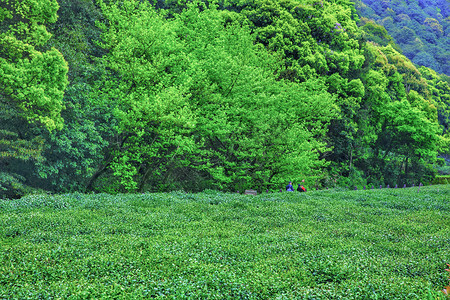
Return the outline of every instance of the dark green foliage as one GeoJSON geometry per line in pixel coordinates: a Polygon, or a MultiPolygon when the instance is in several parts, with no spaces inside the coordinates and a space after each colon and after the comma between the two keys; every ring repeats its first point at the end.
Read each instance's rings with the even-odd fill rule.
{"type": "Polygon", "coordinates": [[[433,180],[433,184],[450,184],[450,175],[444,175],[446,176],[442,175],[444,176],[438,176],[433,180]]]}
{"type": "Polygon", "coordinates": [[[34,134],[32,129],[37,129],[28,124],[24,119],[20,117],[20,112],[8,105],[4,105],[0,104],[0,123],[1,121],[0,135],[0,198],[19,198],[31,190],[30,185],[31,183],[29,179],[34,163],[41,162],[44,158],[42,155],[45,140],[41,136],[34,134]]]}
{"type": "Polygon", "coordinates": [[[441,291],[448,283],[446,272],[450,247],[449,239],[450,185],[415,188],[337,192],[333,191],[263,194],[256,196],[219,193],[212,191],[196,194],[177,192],[158,194],[99,195],[67,194],[58,196],[34,195],[11,201],[0,201],[0,241],[2,248],[0,255],[0,297],[9,299],[38,298],[91,298],[102,299],[119,298],[134,299],[151,298],[228,299],[271,299],[284,298],[307,299],[429,299],[444,299],[441,291]]]}
{"type": "Polygon", "coordinates": [[[70,84],[65,93],[64,98],[65,110],[61,113],[65,121],[63,129],[50,133],[42,132],[46,139],[43,156],[44,160],[36,164],[34,176],[43,178],[40,183],[42,188],[57,192],[84,191],[94,175],[100,172],[108,160],[108,153],[106,149],[114,138],[112,134],[113,120],[106,104],[90,96],[96,79],[102,76],[103,68],[97,63],[96,58],[104,54],[101,48],[96,45],[100,35],[100,29],[96,26],[96,22],[100,22],[103,18],[100,10],[93,1],[87,0],[66,1],[62,0],[58,12],[58,21],[49,27],[53,37],[48,44],[60,50],[69,64],[69,75],[70,84]]]}
{"type": "Polygon", "coordinates": [[[439,123],[442,125],[444,133],[448,132],[450,128],[450,82],[449,77],[443,74],[438,74],[433,70],[429,68],[424,67],[420,67],[420,71],[423,78],[427,81],[428,89],[430,96],[438,110],[438,115],[439,123]]]}
{"type": "Polygon", "coordinates": [[[37,187],[36,182],[33,182],[33,174],[32,172],[34,163],[40,162],[44,159],[42,155],[44,144],[43,138],[39,136],[34,137],[28,136],[20,138],[17,133],[9,131],[3,130],[0,133],[0,199],[7,198],[19,198],[24,195],[33,191],[37,187]]]}
{"type": "Polygon", "coordinates": [[[45,159],[36,164],[36,171],[40,177],[45,178],[46,189],[52,190],[58,192],[84,191],[87,186],[90,179],[95,173],[97,168],[103,164],[105,159],[105,149],[112,138],[110,133],[111,129],[108,127],[115,123],[103,104],[88,97],[91,87],[85,83],[78,83],[69,86],[65,93],[66,109],[62,115],[66,121],[63,129],[46,135],[47,141],[43,155],[45,159]],[[111,124],[106,127],[105,124],[111,124]]]}

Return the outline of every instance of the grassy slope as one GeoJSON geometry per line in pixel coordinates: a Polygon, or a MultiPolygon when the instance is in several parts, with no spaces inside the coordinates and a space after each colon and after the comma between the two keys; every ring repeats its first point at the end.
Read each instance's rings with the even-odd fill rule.
{"type": "Polygon", "coordinates": [[[198,194],[177,193],[109,196],[73,194],[57,196],[32,196],[12,201],[0,201],[0,298],[125,298],[129,299],[147,297],[230,299],[264,299],[283,298],[316,299],[422,299],[431,295],[435,298],[448,281],[444,270],[450,261],[450,185],[443,186],[422,187],[418,194],[417,188],[342,192],[326,191],[302,193],[283,193],[248,196],[209,192],[198,194]]]}

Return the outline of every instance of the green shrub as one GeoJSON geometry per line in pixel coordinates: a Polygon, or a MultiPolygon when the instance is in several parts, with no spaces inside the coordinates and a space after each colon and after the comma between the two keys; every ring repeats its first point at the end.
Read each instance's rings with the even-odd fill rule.
{"type": "Polygon", "coordinates": [[[447,176],[436,176],[436,177],[433,181],[432,183],[435,184],[450,184],[450,175],[445,175],[447,176]]]}

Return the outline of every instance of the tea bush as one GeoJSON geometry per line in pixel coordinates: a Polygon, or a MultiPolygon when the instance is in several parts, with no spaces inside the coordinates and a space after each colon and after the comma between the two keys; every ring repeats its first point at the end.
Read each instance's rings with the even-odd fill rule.
{"type": "Polygon", "coordinates": [[[213,192],[190,194],[179,192],[155,194],[110,195],[104,194],[91,195],[77,194],[28,196],[17,200],[0,201],[0,264],[0,299],[68,299],[105,298],[130,299],[153,298],[189,299],[437,299],[445,297],[441,290],[448,284],[446,268],[450,260],[450,185],[417,188],[356,191],[318,191],[303,193],[273,193],[254,196],[213,192]]]}

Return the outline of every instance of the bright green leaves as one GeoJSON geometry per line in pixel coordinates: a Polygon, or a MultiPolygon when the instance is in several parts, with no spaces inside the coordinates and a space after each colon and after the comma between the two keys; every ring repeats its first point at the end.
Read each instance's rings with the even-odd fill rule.
{"type": "Polygon", "coordinates": [[[45,160],[37,162],[40,176],[67,190],[80,189],[114,192],[147,190],[158,191],[179,189],[194,190],[213,188],[232,190],[277,188],[286,181],[321,176],[327,160],[334,162],[340,175],[363,174],[381,181],[387,178],[399,178],[410,171],[413,160],[415,171],[433,161],[433,154],[449,145],[436,125],[438,119],[448,131],[448,79],[423,68],[419,69],[400,53],[383,27],[364,19],[359,28],[354,3],[349,0],[298,0],[161,1],[100,1],[95,4],[91,1],[59,1],[61,18],[50,30],[59,38],[51,40],[45,26],[55,21],[59,3],[53,0],[0,0],[0,103],[2,110],[3,149],[16,149],[18,160],[28,161],[40,157],[43,148],[23,141],[34,139],[35,131],[22,128],[19,119],[42,125],[50,130],[62,127],[61,109],[67,122],[64,131],[50,133],[45,160]],[[62,50],[71,65],[71,85],[63,105],[62,98],[67,84],[67,65],[59,52],[51,46],[62,50]],[[22,155],[27,148],[32,155],[26,158],[22,155]],[[23,139],[14,134],[18,131],[25,132],[23,139]]]}
{"type": "Polygon", "coordinates": [[[376,44],[381,46],[385,46],[390,45],[394,47],[399,48],[395,43],[393,38],[388,34],[387,30],[383,26],[378,24],[374,21],[366,18],[361,18],[360,26],[363,32],[364,38],[376,44]]]}
{"type": "Polygon", "coordinates": [[[137,182],[143,182],[151,170],[158,170],[159,166],[166,167],[166,163],[175,155],[180,144],[189,143],[189,129],[195,125],[195,118],[188,102],[190,81],[187,69],[189,65],[184,50],[184,45],[176,36],[177,22],[167,21],[148,5],[137,1],[126,1],[108,6],[100,3],[108,24],[103,25],[102,46],[109,52],[104,58],[104,64],[110,71],[101,84],[99,96],[110,102],[114,102],[112,112],[117,122],[116,133],[122,137],[120,145],[113,153],[115,157],[111,166],[115,177],[119,180],[119,189],[134,190],[138,188],[137,182]]]}
{"type": "Polygon", "coordinates": [[[337,72],[343,75],[358,70],[362,66],[364,59],[358,43],[359,30],[354,19],[354,10],[350,3],[339,3],[326,1],[320,2],[287,0],[282,2],[276,1],[257,1],[252,5],[247,6],[241,11],[253,24],[255,33],[258,41],[265,45],[268,50],[279,53],[285,62],[285,70],[280,70],[280,76],[287,79],[304,81],[309,78],[314,78],[318,76],[337,72]]]}
{"type": "MultiPolygon", "coordinates": [[[[404,134],[412,132],[414,124],[433,131],[433,109],[423,97],[412,100],[414,89],[423,95],[425,87],[416,68],[390,45],[383,47],[363,43],[364,32],[356,26],[357,17],[353,5],[348,1],[279,1],[263,0],[254,2],[230,1],[221,4],[238,12],[217,9],[216,5],[201,2],[181,3],[174,11],[156,11],[152,6],[132,0],[109,5],[101,4],[106,20],[103,26],[102,45],[108,53],[103,60],[109,74],[99,83],[99,97],[110,103],[111,111],[117,121],[116,134],[119,142],[112,149],[111,170],[116,179],[117,190],[165,190],[182,187],[199,188],[198,184],[184,184],[190,180],[205,182],[208,186],[230,190],[251,187],[274,187],[284,181],[318,174],[327,163],[319,158],[329,150],[325,138],[327,134],[336,150],[332,158],[338,162],[346,161],[350,168],[372,156],[380,157],[379,151],[403,155],[406,150],[392,150],[389,145],[405,145],[404,134]],[[393,118],[397,112],[411,116],[416,109],[425,110],[412,125],[393,118]],[[380,137],[384,127],[394,123],[403,125],[389,134],[393,141],[380,137]],[[410,93],[409,107],[398,108],[389,104],[393,101],[405,102],[410,93]],[[374,144],[381,148],[372,153],[374,144]],[[327,131],[331,121],[334,127],[327,131]]],[[[431,157],[434,152],[436,139],[429,139],[430,143],[422,147],[422,156],[431,157]]],[[[408,142],[421,143],[420,138],[415,135],[408,142]]],[[[382,39],[384,33],[372,28],[382,39]]],[[[407,152],[417,158],[419,153],[407,152]]]]}
{"type": "Polygon", "coordinates": [[[53,48],[45,52],[38,51],[34,47],[44,45],[51,36],[46,30],[44,24],[56,21],[56,13],[58,6],[56,1],[33,0],[35,1],[1,1],[5,6],[3,13],[5,17],[2,26],[5,30],[0,33],[0,85],[1,101],[17,108],[28,121],[41,123],[50,130],[61,127],[63,123],[60,113],[63,107],[62,101],[64,90],[68,83],[67,78],[67,64],[59,51],[53,48]]]}
{"type": "Polygon", "coordinates": [[[208,161],[208,168],[213,169],[211,175],[219,186],[229,189],[236,188],[240,190],[253,186],[276,188],[282,182],[302,176],[312,175],[323,167],[324,161],[319,160],[319,152],[326,146],[318,140],[325,134],[328,122],[336,113],[331,96],[324,91],[325,87],[319,82],[309,82],[302,85],[281,81],[276,81],[273,74],[278,65],[272,57],[255,45],[248,29],[233,21],[234,14],[211,9],[199,12],[191,8],[179,16],[192,31],[183,32],[192,50],[191,55],[197,57],[199,72],[205,85],[203,89],[210,94],[196,92],[198,97],[193,98],[199,105],[197,129],[206,140],[203,149],[208,161]]]}
{"type": "MultiPolygon", "coordinates": [[[[360,118],[359,124],[365,124],[366,129],[361,132],[371,131],[372,137],[367,145],[372,150],[366,154],[365,160],[374,164],[370,169],[376,170],[372,176],[377,177],[376,172],[384,175],[384,180],[408,182],[412,176],[423,176],[429,173],[428,164],[434,162],[441,146],[445,142],[437,121],[437,111],[434,100],[429,98],[426,82],[417,69],[407,58],[398,52],[390,45],[383,47],[370,43],[366,43],[366,53],[368,70],[361,75],[367,92],[364,97],[362,103],[366,118],[360,118]]],[[[366,165],[366,163],[357,162],[358,165],[366,165]]]]}
{"type": "Polygon", "coordinates": [[[407,100],[393,102],[387,103],[383,108],[381,116],[384,120],[383,135],[391,137],[385,149],[410,157],[415,157],[432,161],[436,160],[437,152],[439,128],[438,124],[427,118],[426,112],[419,108],[412,106],[407,100]]]}
{"type": "Polygon", "coordinates": [[[186,64],[181,42],[175,36],[174,23],[164,21],[151,7],[132,1],[125,1],[123,7],[115,5],[108,8],[104,7],[104,12],[109,21],[109,27],[103,35],[104,47],[109,50],[106,60],[106,66],[114,72],[103,90],[110,99],[115,99],[119,105],[116,111],[116,117],[120,120],[119,131],[127,131],[135,127],[142,128],[149,122],[163,123],[167,122],[175,125],[189,127],[194,123],[186,101],[187,97],[186,82],[183,74],[186,64]]]}
{"type": "Polygon", "coordinates": [[[356,24],[357,18],[353,4],[348,1],[296,1],[292,0],[278,1],[255,1],[249,5],[237,4],[242,6],[242,13],[249,19],[257,41],[264,45],[266,49],[280,57],[282,64],[278,71],[279,78],[295,82],[302,82],[314,79],[321,78],[327,85],[328,91],[335,95],[334,102],[340,108],[341,116],[334,115],[329,121],[334,123],[330,136],[330,146],[348,152],[351,146],[342,146],[351,144],[358,129],[355,118],[360,108],[360,104],[365,93],[364,86],[359,78],[365,59],[361,39],[362,33],[356,24]]]}
{"type": "Polygon", "coordinates": [[[431,69],[424,67],[420,67],[419,70],[421,74],[427,83],[427,89],[432,102],[438,110],[438,114],[439,120],[441,124],[444,128],[444,133],[449,131],[450,123],[450,81],[445,79],[446,75],[440,75],[436,72],[431,69]]]}
{"type": "Polygon", "coordinates": [[[4,84],[3,93],[10,102],[18,108],[26,119],[31,122],[37,122],[52,130],[56,128],[61,128],[63,122],[60,113],[63,108],[62,100],[67,82],[67,65],[62,56],[55,48],[46,52],[42,53],[35,50],[31,51],[30,59],[22,59],[14,63],[9,62],[0,58],[3,62],[0,72],[0,81],[4,84]]]}
{"type": "Polygon", "coordinates": [[[276,80],[274,73],[279,69],[279,62],[254,42],[254,38],[237,14],[218,10],[212,5],[208,7],[200,2],[189,3],[186,10],[169,20],[146,4],[135,1],[126,1],[108,6],[101,4],[108,22],[103,27],[102,44],[108,52],[103,61],[110,71],[100,85],[99,96],[110,102],[118,125],[116,129],[121,144],[112,151],[114,157],[110,166],[117,183],[117,190],[165,190],[174,188],[174,184],[192,189],[192,180],[208,182],[210,188],[216,187],[229,190],[256,187],[274,187],[289,179],[315,175],[326,163],[318,158],[325,149],[325,143],[318,141],[324,137],[330,119],[336,115],[336,108],[321,82],[308,82],[302,85],[276,80]]]}
{"type": "Polygon", "coordinates": [[[0,10],[0,22],[4,22],[8,25],[7,35],[16,37],[15,38],[27,44],[35,46],[41,46],[47,43],[51,36],[46,27],[47,24],[56,22],[57,16],[57,12],[59,7],[57,2],[53,0],[2,0],[0,3],[2,7],[0,10]]]}

